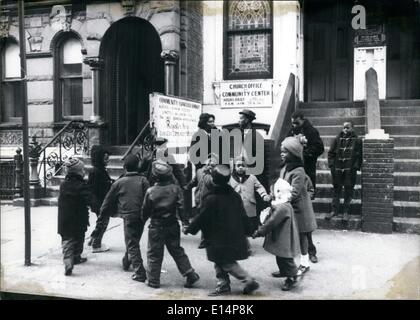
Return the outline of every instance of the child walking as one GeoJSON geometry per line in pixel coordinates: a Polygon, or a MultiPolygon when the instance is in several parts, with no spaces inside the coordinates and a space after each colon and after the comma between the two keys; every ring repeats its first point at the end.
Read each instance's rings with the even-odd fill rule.
{"type": "Polygon", "coordinates": [[[201,209],[198,215],[194,217],[191,223],[187,228],[184,233],[196,234],[200,230],[202,230],[208,244],[206,248],[208,260],[214,262],[214,266],[218,282],[215,290],[209,293],[209,296],[217,296],[229,293],[231,292],[229,274],[233,276],[244,283],[243,294],[249,294],[258,289],[260,285],[236,262],[248,258],[247,242],[246,235],[248,228],[248,219],[241,198],[232,188],[228,183],[230,178],[230,167],[223,165],[217,165],[212,172],[212,180],[214,184],[201,209]]]}
{"type": "MultiPolygon", "coordinates": [[[[231,177],[229,183],[232,188],[241,196],[246,213],[248,217],[250,229],[247,236],[251,236],[258,227],[259,226],[256,205],[256,194],[257,192],[266,203],[272,199],[267,193],[264,187],[255,176],[251,174],[249,175],[246,174],[246,166],[245,159],[240,156],[234,159],[234,165],[231,177]]],[[[251,254],[251,249],[248,241],[248,249],[251,254]]]]}
{"type": "Polygon", "coordinates": [[[88,183],[91,187],[95,201],[95,205],[91,210],[96,213],[97,217],[96,225],[94,230],[91,234],[91,239],[87,245],[92,245],[92,252],[95,253],[108,251],[109,249],[106,245],[102,244],[102,239],[109,223],[109,215],[100,215],[100,209],[106,195],[110,189],[113,182],[106,169],[109,159],[109,153],[102,145],[93,145],[91,151],[91,163],[93,167],[88,177],[88,183]]]}
{"type": "MultiPolygon", "coordinates": [[[[292,187],[291,203],[293,207],[298,226],[300,242],[301,258],[298,275],[302,275],[310,270],[309,261],[308,248],[310,235],[317,227],[317,225],[310,197],[307,191],[307,183],[305,171],[303,165],[303,146],[297,138],[293,137],[288,137],[281,143],[281,157],[283,165],[280,171],[280,178],[286,180],[292,187]]],[[[279,277],[280,273],[274,273],[273,277],[279,277]]]]}
{"type": "MultiPolygon", "coordinates": [[[[263,247],[268,252],[276,256],[276,261],[279,269],[280,277],[287,277],[281,287],[282,291],[288,291],[295,285],[298,273],[298,269],[293,258],[300,254],[298,229],[296,223],[293,209],[290,203],[292,188],[288,182],[282,179],[278,179],[274,185],[273,192],[275,199],[271,203],[271,208],[269,208],[269,213],[262,222],[264,224],[254,232],[253,237],[265,236],[263,247]]],[[[261,216],[262,220],[265,217],[261,216]]]]}
{"type": "Polygon", "coordinates": [[[148,180],[137,172],[139,160],[137,156],[133,155],[128,155],[124,161],[124,167],[126,172],[123,176],[113,183],[108,193],[105,198],[101,208],[101,215],[114,216],[123,218],[125,245],[126,243],[126,252],[122,260],[123,269],[128,270],[131,263],[135,272],[132,276],[133,281],[145,282],[146,278],[146,271],[144,267],[139,244],[143,233],[144,223],[141,218],[141,210],[144,197],[149,186],[148,180]]]}
{"type": "Polygon", "coordinates": [[[189,223],[184,211],[183,198],[182,189],[172,180],[172,167],[164,161],[158,160],[152,163],[152,175],[157,182],[147,191],[142,208],[142,220],[145,222],[150,217],[147,258],[148,268],[147,267],[148,286],[154,288],[160,288],[160,276],[165,246],[177,265],[179,271],[186,279],[184,287],[191,288],[199,280],[199,276],[192,267],[188,258],[180,244],[180,228],[177,217],[177,213],[182,221],[184,227],[189,223]]]}
{"type": "Polygon", "coordinates": [[[362,145],[361,140],[354,131],[354,127],[352,121],[346,121],[343,125],[343,129],[334,140],[328,153],[328,164],[330,168],[333,182],[334,194],[331,213],[325,217],[327,221],[337,215],[338,216],[341,193],[344,186],[344,201],[343,216],[342,220],[347,223],[348,219],[349,209],[353,197],[355,182],[356,184],[357,171],[360,170],[362,162],[362,145]]]}
{"type": "Polygon", "coordinates": [[[84,169],[84,165],[82,161],[76,158],[71,158],[64,164],[67,171],[65,179],[60,185],[58,201],[58,234],[60,234],[62,241],[62,246],[63,258],[65,269],[65,276],[71,276],[74,265],[86,262],[87,258],[82,257],[85,233],[89,224],[89,215],[88,206],[92,206],[92,194],[89,186],[85,183],[84,178],[85,173],[84,169]]]}

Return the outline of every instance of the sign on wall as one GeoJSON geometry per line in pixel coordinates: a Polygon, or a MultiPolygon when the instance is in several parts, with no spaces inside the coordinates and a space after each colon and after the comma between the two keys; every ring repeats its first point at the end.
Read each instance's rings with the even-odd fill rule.
{"type": "Polygon", "coordinates": [[[380,46],[384,46],[386,42],[385,29],[384,24],[376,24],[372,25],[368,25],[366,29],[358,29],[354,32],[356,33],[354,40],[354,47],[367,47],[380,46]]]}
{"type": "Polygon", "coordinates": [[[197,126],[200,114],[202,113],[202,106],[200,103],[189,100],[164,95],[157,93],[153,93],[149,95],[150,103],[150,117],[151,125],[155,127],[157,132],[157,136],[168,140],[167,148],[182,147],[189,147],[190,145],[193,134],[198,130],[197,126]]]}
{"type": "Polygon", "coordinates": [[[220,83],[220,103],[222,108],[239,108],[268,107],[272,107],[272,82],[269,80],[248,80],[244,81],[226,81],[220,83]]]}

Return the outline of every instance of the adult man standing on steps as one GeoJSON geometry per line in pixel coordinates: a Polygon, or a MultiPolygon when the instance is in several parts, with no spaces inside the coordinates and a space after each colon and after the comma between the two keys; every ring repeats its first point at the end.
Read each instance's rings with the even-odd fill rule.
{"type": "MultiPolygon", "coordinates": [[[[292,115],[291,119],[292,123],[292,127],[286,136],[298,136],[304,147],[303,152],[304,168],[312,183],[314,191],[313,193],[312,200],[315,198],[316,190],[316,165],[318,157],[324,152],[324,145],[319,133],[305,117],[302,111],[295,111],[292,115]]],[[[308,238],[308,252],[310,260],[314,263],[318,262],[318,259],[316,255],[316,248],[312,240],[312,234],[308,238]]]]}
{"type": "Polygon", "coordinates": [[[304,168],[306,173],[310,178],[316,193],[316,165],[318,157],[324,152],[324,145],[319,133],[305,117],[302,111],[297,111],[292,114],[292,127],[286,136],[298,136],[300,140],[304,147],[303,152],[304,168]]]}

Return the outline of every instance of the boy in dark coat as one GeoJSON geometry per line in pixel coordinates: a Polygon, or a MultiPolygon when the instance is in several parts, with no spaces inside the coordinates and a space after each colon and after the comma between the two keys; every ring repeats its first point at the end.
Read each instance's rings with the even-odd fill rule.
{"type": "Polygon", "coordinates": [[[123,218],[124,224],[124,233],[126,248],[126,252],[122,262],[124,271],[128,269],[131,262],[135,272],[132,276],[133,281],[145,282],[146,278],[146,272],[144,267],[139,244],[140,242],[144,227],[144,223],[141,218],[141,209],[145,194],[149,186],[147,179],[143,176],[137,173],[139,160],[137,156],[133,155],[128,155],[124,161],[124,167],[126,171],[123,177],[114,182],[105,198],[101,208],[101,215],[111,216],[113,214],[118,217],[123,218]]]}
{"type": "Polygon", "coordinates": [[[232,187],[228,185],[230,177],[230,167],[223,165],[218,165],[212,170],[213,188],[205,199],[200,211],[185,231],[185,233],[195,234],[201,229],[208,244],[206,248],[208,260],[214,262],[214,265],[218,282],[216,289],[208,295],[212,296],[216,296],[225,294],[231,292],[229,274],[245,283],[243,294],[249,294],[258,289],[259,285],[236,261],[249,258],[246,235],[248,231],[248,219],[240,195],[235,192],[232,187]]]}
{"type": "Polygon", "coordinates": [[[341,192],[344,186],[344,198],[343,221],[348,221],[348,211],[353,197],[354,187],[356,182],[357,172],[360,170],[362,162],[362,143],[360,138],[353,132],[353,124],[350,120],[343,123],[343,129],[334,140],[328,153],[328,164],[331,170],[334,190],[334,197],[332,203],[332,212],[325,218],[328,220],[338,214],[339,208],[341,192]]]}
{"type": "Polygon", "coordinates": [[[91,210],[96,213],[97,217],[96,226],[91,235],[91,239],[87,245],[92,245],[92,252],[95,253],[107,251],[110,249],[101,243],[104,234],[109,223],[109,215],[100,215],[100,209],[105,197],[109,190],[113,182],[108,173],[106,167],[109,161],[109,153],[102,145],[93,145],[91,151],[91,163],[93,167],[88,178],[88,183],[91,187],[95,201],[95,205],[91,210]]]}
{"type": "Polygon", "coordinates": [[[183,204],[183,198],[182,189],[172,181],[172,167],[164,161],[158,160],[152,163],[152,174],[156,180],[156,184],[148,190],[145,197],[142,210],[142,220],[145,222],[150,216],[151,220],[149,226],[148,249],[147,255],[148,259],[148,268],[147,272],[148,282],[148,286],[155,288],[160,288],[160,276],[165,246],[177,265],[179,271],[186,279],[185,288],[191,288],[199,279],[199,277],[192,267],[188,258],[180,244],[180,228],[177,217],[177,213],[180,217],[184,226],[188,225],[188,219],[185,215],[183,204]]]}
{"type": "Polygon", "coordinates": [[[281,277],[287,277],[281,288],[284,291],[288,291],[295,285],[298,273],[298,269],[293,258],[300,254],[298,226],[295,220],[294,211],[290,203],[292,188],[288,182],[282,179],[278,179],[274,186],[273,191],[275,199],[271,203],[271,208],[266,208],[270,210],[266,217],[261,216],[263,225],[259,227],[257,231],[254,232],[253,237],[265,236],[263,247],[268,252],[276,256],[276,260],[281,277]]]}
{"type": "Polygon", "coordinates": [[[67,174],[64,181],[61,183],[58,200],[58,234],[60,234],[62,239],[62,246],[65,269],[65,275],[68,276],[72,274],[73,266],[87,261],[87,259],[80,256],[82,255],[85,233],[89,224],[89,213],[88,208],[92,203],[92,195],[89,187],[84,181],[84,166],[83,162],[76,158],[71,158],[64,164],[67,170],[67,174]]]}

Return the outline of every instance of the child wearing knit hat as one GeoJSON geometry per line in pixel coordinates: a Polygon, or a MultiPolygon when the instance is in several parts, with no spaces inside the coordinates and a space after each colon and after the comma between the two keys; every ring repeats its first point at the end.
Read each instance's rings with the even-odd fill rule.
{"type": "MultiPolygon", "coordinates": [[[[309,193],[308,194],[306,175],[303,164],[303,147],[300,141],[294,137],[288,137],[281,143],[281,152],[282,166],[279,178],[286,180],[292,187],[292,192],[291,203],[293,207],[298,226],[300,242],[301,256],[301,260],[299,268],[299,274],[302,275],[310,269],[309,262],[308,248],[309,244],[309,238],[311,234],[317,227],[316,221],[309,193]]],[[[276,273],[272,275],[275,277],[280,276],[276,273]]]]}
{"type": "Polygon", "coordinates": [[[64,166],[67,173],[65,179],[60,185],[58,201],[58,234],[60,234],[62,241],[63,258],[65,269],[65,276],[71,275],[74,265],[82,263],[88,260],[81,257],[83,249],[85,234],[89,221],[89,215],[88,206],[92,206],[92,195],[89,187],[84,180],[84,165],[82,161],[76,158],[69,158],[64,166]]]}
{"type": "Polygon", "coordinates": [[[188,224],[188,219],[184,210],[183,192],[179,185],[174,182],[172,178],[172,168],[167,162],[160,160],[152,162],[152,174],[157,182],[147,190],[142,209],[142,219],[145,223],[150,217],[148,242],[147,263],[148,267],[147,270],[148,286],[154,288],[160,288],[160,280],[161,268],[165,246],[174,260],[180,272],[186,279],[184,287],[191,288],[199,280],[199,276],[194,270],[185,252],[180,243],[180,228],[177,217],[179,216],[184,227],[188,224]]]}

